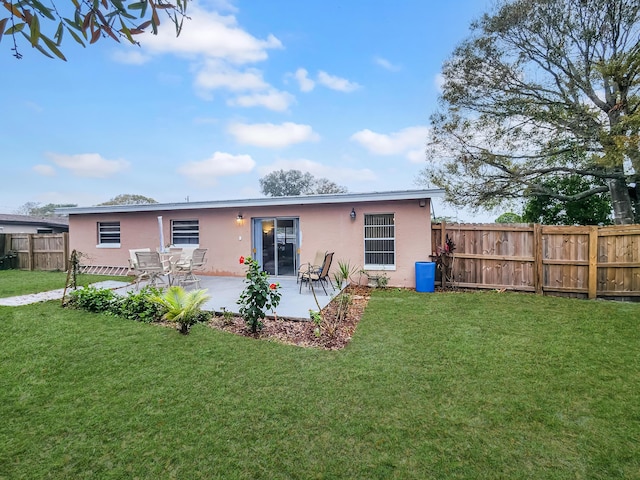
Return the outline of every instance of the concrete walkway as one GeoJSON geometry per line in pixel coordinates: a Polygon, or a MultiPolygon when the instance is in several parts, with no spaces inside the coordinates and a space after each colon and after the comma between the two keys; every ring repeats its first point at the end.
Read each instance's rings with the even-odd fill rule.
{"type": "MultiPolygon", "coordinates": [[[[281,302],[276,310],[278,317],[292,319],[300,319],[309,320],[309,310],[318,310],[318,305],[311,290],[304,284],[301,290],[294,277],[273,277],[269,279],[271,283],[279,283],[281,287],[281,302]]],[[[220,312],[223,308],[234,313],[238,312],[237,300],[245,286],[243,277],[200,276],[200,287],[207,290],[212,299],[205,303],[203,309],[220,312]]],[[[0,298],[0,306],[18,306],[62,298],[63,289],[59,289],[41,293],[5,298],[0,298]]],[[[91,285],[97,288],[109,288],[123,295],[130,291],[135,291],[135,286],[125,282],[111,281],[103,281],[91,285]]],[[[329,288],[326,296],[321,286],[316,285],[315,289],[317,301],[323,309],[339,291],[329,288]]]]}

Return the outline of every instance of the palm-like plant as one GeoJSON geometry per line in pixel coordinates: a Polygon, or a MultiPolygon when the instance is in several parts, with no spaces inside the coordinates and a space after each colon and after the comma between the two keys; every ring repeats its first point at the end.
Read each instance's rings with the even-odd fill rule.
{"type": "Polygon", "coordinates": [[[172,286],[166,291],[164,295],[154,296],[153,300],[167,308],[167,312],[163,315],[163,319],[169,321],[174,322],[178,324],[178,330],[183,334],[188,334],[191,326],[199,321],[201,314],[201,305],[211,297],[203,290],[195,290],[188,293],[184,288],[177,286],[172,286]]]}

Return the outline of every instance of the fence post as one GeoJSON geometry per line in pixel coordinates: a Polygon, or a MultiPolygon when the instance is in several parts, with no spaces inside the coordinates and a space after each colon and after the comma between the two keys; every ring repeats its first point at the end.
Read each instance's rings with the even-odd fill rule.
{"type": "Polygon", "coordinates": [[[588,279],[588,298],[593,299],[597,298],[597,279],[598,245],[598,226],[592,226],[589,230],[589,256],[588,279]]]}
{"type": "Polygon", "coordinates": [[[27,239],[28,258],[29,270],[32,271],[34,270],[34,261],[33,234],[28,234],[27,239]]]}
{"type": "Polygon", "coordinates": [[[64,255],[63,261],[64,271],[68,271],[69,269],[69,236],[68,232],[64,232],[62,233],[63,237],[63,257],[64,255]]]}
{"type": "Polygon", "coordinates": [[[542,225],[535,223],[533,230],[534,240],[533,244],[534,248],[534,262],[533,266],[534,270],[533,274],[534,286],[536,294],[543,294],[543,248],[542,225]]]}

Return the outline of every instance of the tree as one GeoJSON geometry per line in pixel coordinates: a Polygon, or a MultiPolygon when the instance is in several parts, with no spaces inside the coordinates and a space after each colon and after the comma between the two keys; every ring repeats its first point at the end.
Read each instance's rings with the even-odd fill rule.
{"type": "Polygon", "coordinates": [[[506,212],[502,214],[497,218],[496,217],[495,223],[506,224],[518,223],[522,223],[523,222],[523,218],[519,215],[515,213],[511,212],[506,212]]]}
{"type": "Polygon", "coordinates": [[[312,174],[293,169],[285,171],[281,169],[270,173],[259,179],[262,194],[274,197],[304,195],[342,193],[346,193],[347,189],[334,183],[325,178],[316,179],[312,174]]]}
{"type": "Polygon", "coordinates": [[[41,204],[37,202],[28,202],[16,209],[16,213],[25,215],[41,217],[55,217],[55,209],[60,208],[77,207],[77,204],[55,204],[51,203],[41,206],[41,204]]]}
{"type": "Polygon", "coordinates": [[[132,194],[120,194],[106,202],[98,204],[98,206],[115,205],[126,205],[149,204],[153,204],[158,203],[155,199],[148,197],[140,195],[132,194]]]}
{"type": "MultiPolygon", "coordinates": [[[[548,195],[536,195],[528,198],[524,207],[523,218],[525,222],[541,223],[547,225],[588,225],[611,224],[611,203],[608,196],[603,192],[578,201],[571,200],[564,201],[548,195]]],[[[579,175],[562,176],[548,177],[539,187],[539,190],[546,190],[559,193],[570,198],[577,193],[596,187],[579,175]]]]}
{"type": "Polygon", "coordinates": [[[540,194],[563,201],[579,201],[608,191],[617,224],[640,222],[640,204],[637,193],[640,176],[640,151],[638,147],[640,120],[640,40],[640,2],[633,0],[498,0],[494,13],[485,15],[472,25],[472,35],[457,47],[443,69],[444,82],[440,111],[433,115],[427,167],[422,171],[422,180],[445,189],[449,202],[474,207],[492,207],[521,196],[540,194]],[[563,175],[578,175],[586,179],[582,190],[569,195],[550,190],[546,179],[563,175]]]}
{"type": "Polygon", "coordinates": [[[346,187],[338,185],[331,181],[326,178],[321,178],[316,180],[315,181],[315,186],[313,194],[333,194],[346,193],[349,191],[346,187]]]}
{"type": "Polygon", "coordinates": [[[67,61],[60,48],[65,32],[84,47],[86,43],[93,44],[101,38],[109,38],[117,42],[123,39],[134,44],[139,44],[133,37],[149,29],[156,35],[160,24],[160,11],[164,11],[175,26],[177,35],[179,35],[185,18],[188,0],[115,0],[73,1],[60,0],[51,2],[49,7],[37,0],[23,0],[19,2],[8,0],[0,0],[5,14],[0,14],[0,42],[3,35],[12,37],[13,45],[12,50],[15,57],[19,59],[22,55],[18,48],[18,40],[26,39],[26,44],[32,46],[48,57],[54,56],[67,61]]]}

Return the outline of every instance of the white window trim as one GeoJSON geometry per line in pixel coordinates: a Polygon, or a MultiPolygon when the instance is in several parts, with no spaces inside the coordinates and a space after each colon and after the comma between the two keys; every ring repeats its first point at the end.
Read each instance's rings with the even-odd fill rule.
{"type": "Polygon", "coordinates": [[[105,249],[116,249],[121,248],[121,244],[119,243],[115,243],[107,244],[109,243],[106,243],[102,244],[98,244],[97,243],[96,248],[105,249]]]}
{"type": "MultiPolygon", "coordinates": [[[[116,249],[121,248],[121,242],[117,242],[119,243],[98,243],[95,248],[106,249],[116,249]]],[[[98,239],[100,242],[100,225],[104,223],[115,223],[117,222],[119,226],[119,235],[121,240],[122,231],[121,228],[121,222],[119,221],[114,221],[112,222],[99,222],[97,223],[98,233],[98,239]]]]}
{"type": "MultiPolygon", "coordinates": [[[[394,215],[394,221],[393,225],[394,229],[394,237],[386,237],[382,239],[392,239],[394,243],[393,256],[394,254],[394,264],[384,265],[386,264],[364,264],[363,269],[369,271],[375,272],[376,271],[396,271],[397,267],[397,237],[396,233],[397,231],[395,221],[395,212],[379,212],[375,213],[365,213],[365,217],[367,215],[373,216],[378,215],[394,215]]],[[[368,238],[366,236],[364,232],[366,231],[366,226],[363,226],[363,257],[366,258],[366,252],[365,243],[368,238]]]]}
{"type": "MultiPolygon", "coordinates": [[[[172,243],[174,238],[174,222],[179,221],[177,222],[186,221],[197,222],[198,232],[198,240],[200,240],[201,231],[200,230],[200,219],[179,219],[181,220],[171,219],[170,224],[171,232],[170,232],[172,243]]],[[[199,241],[197,244],[189,243],[173,243],[171,245],[178,248],[200,248],[199,241]]]]}

